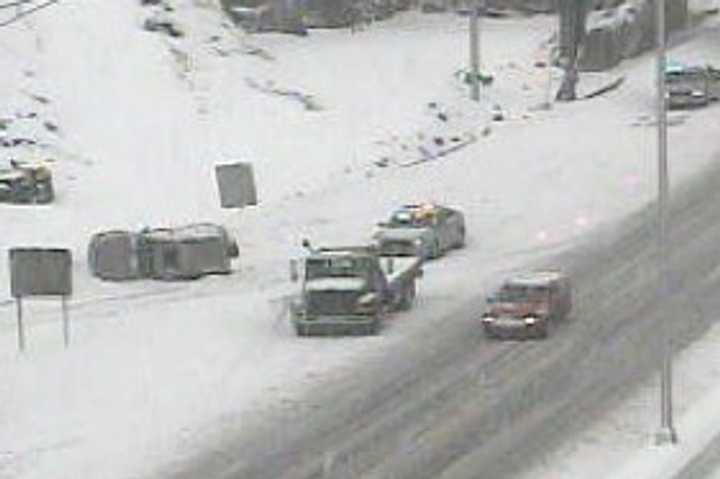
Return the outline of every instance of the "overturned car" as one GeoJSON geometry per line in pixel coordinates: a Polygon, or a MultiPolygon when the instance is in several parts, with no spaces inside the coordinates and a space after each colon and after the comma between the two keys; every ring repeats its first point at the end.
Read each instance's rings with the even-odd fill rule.
{"type": "Polygon", "coordinates": [[[88,263],[92,274],[100,279],[118,281],[146,278],[162,280],[175,280],[194,279],[211,274],[229,274],[231,270],[231,260],[239,255],[237,243],[230,236],[223,226],[210,223],[199,223],[173,228],[144,229],[139,232],[116,230],[101,232],[93,235],[88,248],[88,263]]]}

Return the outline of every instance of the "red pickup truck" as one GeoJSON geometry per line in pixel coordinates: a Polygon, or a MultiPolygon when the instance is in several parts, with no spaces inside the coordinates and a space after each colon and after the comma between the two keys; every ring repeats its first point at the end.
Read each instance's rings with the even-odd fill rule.
{"type": "Polygon", "coordinates": [[[538,271],[510,278],[487,300],[487,309],[483,314],[481,320],[485,335],[492,338],[509,338],[513,337],[530,338],[545,338],[556,323],[568,317],[572,308],[572,294],[570,281],[566,274],[556,271],[538,271]]]}

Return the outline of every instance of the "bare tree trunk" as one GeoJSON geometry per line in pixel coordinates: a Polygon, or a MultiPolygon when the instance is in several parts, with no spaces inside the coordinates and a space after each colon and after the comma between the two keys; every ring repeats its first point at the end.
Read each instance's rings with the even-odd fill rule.
{"type": "Polygon", "coordinates": [[[577,64],[579,49],[585,35],[585,27],[588,8],[586,0],[560,0],[559,5],[559,60],[565,71],[561,85],[556,96],[557,101],[572,101],[576,99],[576,87],[578,80],[577,64]]]}

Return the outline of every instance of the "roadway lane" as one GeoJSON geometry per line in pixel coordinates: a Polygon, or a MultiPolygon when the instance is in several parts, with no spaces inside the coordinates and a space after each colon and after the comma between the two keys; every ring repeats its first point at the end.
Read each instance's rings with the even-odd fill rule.
{"type": "Polygon", "coordinates": [[[668,319],[679,346],[702,332],[712,317],[703,312],[715,310],[717,284],[712,273],[720,262],[720,173],[716,169],[674,194],[671,228],[672,292],[658,296],[654,242],[654,211],[651,207],[627,219],[614,230],[598,234],[593,242],[556,258],[547,258],[547,264],[564,264],[576,281],[576,306],[574,318],[545,342],[497,342],[484,340],[475,318],[483,302],[480,297],[448,313],[447,328],[416,334],[395,351],[350,371],[344,379],[317,389],[301,407],[283,412],[264,422],[249,422],[245,431],[236,431],[193,458],[162,472],[161,477],[188,478],[240,478],[297,479],[329,477],[408,478],[443,478],[505,477],[529,462],[531,457],[542,452],[545,439],[579,425],[612,398],[615,391],[653,369],[659,359],[658,324],[668,319]]]}
{"type": "Polygon", "coordinates": [[[681,470],[673,479],[715,479],[720,478],[720,436],[717,436],[712,442],[701,454],[696,457],[681,470]]]}

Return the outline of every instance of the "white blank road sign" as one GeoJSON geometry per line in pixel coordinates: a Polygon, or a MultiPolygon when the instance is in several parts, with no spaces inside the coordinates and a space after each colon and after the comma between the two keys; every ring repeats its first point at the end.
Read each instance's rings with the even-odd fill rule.
{"type": "Polygon", "coordinates": [[[257,195],[252,164],[248,163],[239,162],[231,164],[215,165],[217,183],[220,195],[221,207],[226,208],[242,208],[246,206],[250,206],[257,205],[257,195]]]}

